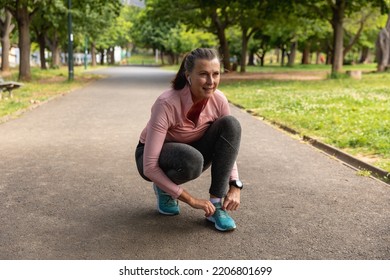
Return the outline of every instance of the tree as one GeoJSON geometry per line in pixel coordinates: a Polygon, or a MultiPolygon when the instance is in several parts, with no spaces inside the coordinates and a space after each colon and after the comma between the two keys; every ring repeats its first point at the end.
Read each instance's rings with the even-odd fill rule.
{"type": "MultiPolygon", "coordinates": [[[[231,10],[229,5],[218,6],[214,3],[210,3],[213,5],[206,6],[201,9],[202,13],[211,18],[211,21],[214,27],[215,32],[219,40],[220,48],[222,56],[223,64],[224,69],[228,71],[232,70],[230,62],[230,54],[226,36],[226,29],[235,22],[235,17],[238,13],[231,10]]],[[[227,0],[225,3],[229,4],[227,0]]],[[[207,29],[210,30],[210,27],[207,29]]]]}
{"type": "Polygon", "coordinates": [[[385,71],[390,64],[390,13],[389,13],[386,25],[379,33],[376,45],[377,47],[377,58],[378,64],[377,68],[378,72],[381,72],[385,71]]]}
{"type": "Polygon", "coordinates": [[[68,0],[51,0],[49,1],[42,2],[42,4],[38,9],[33,18],[31,24],[31,30],[34,31],[35,37],[32,37],[32,41],[36,41],[40,47],[41,68],[45,68],[46,60],[44,56],[44,52],[47,47],[51,52],[51,67],[56,68],[60,66],[61,62],[60,54],[61,52],[61,46],[65,46],[67,43],[67,28],[62,28],[67,26],[68,20],[67,16],[68,14],[68,0]]]}
{"type": "MultiPolygon", "coordinates": [[[[30,28],[33,19],[39,11],[49,7],[59,7],[61,1],[66,4],[65,7],[67,7],[67,0],[0,0],[0,7],[3,7],[10,11],[17,23],[18,28],[19,40],[18,44],[20,51],[19,80],[27,81],[31,79],[30,59],[31,45],[30,28]]],[[[86,9],[86,7],[94,7],[90,10],[96,11],[96,15],[101,15],[103,11],[109,9],[117,13],[119,13],[121,5],[122,5],[120,0],[72,0],[73,12],[78,11],[79,17],[74,17],[75,20],[82,22],[82,19],[89,18],[90,13],[83,13],[86,9]]],[[[90,21],[89,27],[99,32],[103,29],[99,29],[101,26],[90,21]]],[[[37,28],[36,32],[39,36],[46,36],[42,28],[37,28]]],[[[63,14],[58,14],[59,18],[55,17],[55,21],[63,19],[63,14]]],[[[112,18],[106,19],[105,26],[112,18]]],[[[49,20],[53,19],[48,13],[49,20]]],[[[57,35],[54,31],[52,34],[57,35]]]]}
{"type": "Polygon", "coordinates": [[[365,7],[359,11],[352,14],[346,19],[344,24],[345,36],[343,54],[343,59],[345,62],[346,55],[357,46],[358,46],[361,41],[360,38],[368,33],[367,29],[369,29],[369,24],[371,24],[373,19],[379,17],[380,13],[377,9],[370,7],[365,7]]]}
{"type": "Polygon", "coordinates": [[[60,26],[66,26],[67,18],[67,9],[64,0],[54,0],[49,2],[43,2],[41,6],[40,6],[31,22],[31,29],[34,31],[35,37],[31,38],[38,43],[40,51],[41,69],[46,69],[46,62],[45,51],[48,46],[50,48],[52,55],[51,67],[59,67],[60,63],[60,38],[63,38],[61,43],[65,43],[66,33],[66,29],[60,28],[60,26]]]}
{"type": "Polygon", "coordinates": [[[107,30],[111,28],[116,23],[116,19],[119,15],[122,7],[121,0],[74,0],[74,4],[72,1],[72,11],[75,24],[75,33],[78,33],[79,41],[85,42],[85,38],[89,38],[91,49],[92,65],[96,65],[96,54],[95,56],[96,49],[99,49],[101,53],[101,63],[103,63],[105,50],[109,50],[113,45],[108,38],[112,35],[107,34],[107,30]]]}
{"type": "Polygon", "coordinates": [[[271,37],[263,32],[264,31],[260,30],[259,31],[255,33],[252,40],[250,41],[248,46],[249,54],[248,65],[255,65],[255,56],[260,62],[260,66],[264,66],[266,53],[271,49],[271,37]]]}
{"type": "MultiPolygon", "coordinates": [[[[164,56],[168,55],[168,64],[179,63],[179,59],[181,55],[188,52],[197,47],[205,47],[216,46],[216,38],[208,32],[202,32],[202,30],[193,28],[193,25],[189,26],[187,25],[177,17],[166,16],[167,14],[161,12],[161,9],[168,10],[167,2],[154,1],[150,3],[148,0],[146,8],[140,11],[134,21],[131,31],[131,35],[134,45],[140,47],[149,48],[160,51],[162,63],[165,63],[164,56]]],[[[170,12],[169,15],[174,14],[174,12],[170,12]]]]}
{"type": "Polygon", "coordinates": [[[0,19],[0,27],[1,41],[2,51],[1,70],[5,72],[9,71],[10,67],[9,58],[9,52],[11,45],[10,39],[10,35],[13,30],[15,26],[12,22],[12,17],[11,13],[7,10],[3,9],[1,12],[0,19]]]}
{"type": "Polygon", "coordinates": [[[314,0],[297,0],[298,3],[305,5],[310,8],[313,14],[329,21],[332,27],[333,31],[332,58],[332,75],[335,75],[341,72],[343,64],[344,52],[344,24],[345,18],[355,12],[360,11],[364,7],[370,6],[380,8],[384,12],[386,8],[386,2],[389,0],[314,0]]]}
{"type": "Polygon", "coordinates": [[[180,22],[191,28],[203,30],[214,34],[217,36],[222,57],[222,62],[224,69],[231,71],[229,46],[226,34],[226,30],[237,22],[240,10],[237,10],[237,0],[228,0],[222,1],[214,0],[210,1],[200,0],[148,0],[146,8],[150,10],[149,14],[154,18],[163,21],[176,23],[180,22]]]}
{"type": "Polygon", "coordinates": [[[25,81],[29,81],[31,79],[30,58],[30,47],[31,43],[30,36],[30,26],[31,20],[34,14],[38,9],[41,4],[41,1],[25,0],[1,0],[0,5],[6,8],[13,16],[17,22],[19,38],[20,59],[19,70],[19,80],[25,81]]]}
{"type": "MultiPolygon", "coordinates": [[[[230,4],[230,8],[237,6],[234,10],[237,11],[238,17],[237,23],[241,30],[241,49],[240,72],[246,72],[246,59],[248,51],[248,44],[251,39],[257,32],[265,29],[269,22],[274,20],[276,18],[280,18],[286,16],[283,13],[286,9],[283,3],[279,3],[280,0],[272,0],[274,1],[266,0],[257,1],[247,0],[242,0],[238,1],[234,1],[230,4]]],[[[269,39],[267,35],[264,39],[269,39]]]]}

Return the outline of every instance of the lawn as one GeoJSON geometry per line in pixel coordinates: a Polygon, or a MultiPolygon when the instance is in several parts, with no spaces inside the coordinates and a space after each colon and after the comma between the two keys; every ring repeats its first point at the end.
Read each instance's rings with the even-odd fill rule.
{"type": "Polygon", "coordinates": [[[253,81],[226,81],[221,84],[220,88],[232,103],[239,105],[256,115],[291,128],[303,135],[309,136],[341,149],[370,163],[380,168],[390,171],[390,89],[388,85],[390,74],[363,74],[363,80],[344,79],[305,81],[259,80],[253,81]]]}
{"type": "Polygon", "coordinates": [[[149,55],[133,54],[132,56],[126,59],[126,63],[132,65],[158,65],[158,62],[159,64],[161,60],[159,58],[157,62],[154,56],[149,55]]]}

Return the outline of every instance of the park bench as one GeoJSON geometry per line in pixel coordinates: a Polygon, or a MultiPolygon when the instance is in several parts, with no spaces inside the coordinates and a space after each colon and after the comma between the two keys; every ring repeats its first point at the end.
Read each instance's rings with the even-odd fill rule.
{"type": "Polygon", "coordinates": [[[16,89],[22,86],[24,84],[12,81],[4,81],[1,77],[0,79],[0,101],[2,98],[2,92],[7,91],[8,91],[9,96],[11,99],[12,95],[12,90],[16,89]]]}

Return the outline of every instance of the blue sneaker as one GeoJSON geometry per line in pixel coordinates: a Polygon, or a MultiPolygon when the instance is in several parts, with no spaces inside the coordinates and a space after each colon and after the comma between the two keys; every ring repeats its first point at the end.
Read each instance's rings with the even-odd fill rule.
{"type": "Polygon", "coordinates": [[[159,188],[154,184],[153,183],[153,188],[157,197],[157,208],[159,212],[160,213],[166,215],[177,215],[180,213],[180,209],[177,200],[173,198],[168,194],[159,188]]]}
{"type": "Polygon", "coordinates": [[[222,209],[222,207],[221,203],[216,203],[213,205],[217,208],[216,209],[215,213],[211,216],[207,217],[207,221],[208,220],[214,223],[216,228],[217,229],[221,231],[230,231],[235,229],[236,225],[234,221],[225,210],[222,209]]]}

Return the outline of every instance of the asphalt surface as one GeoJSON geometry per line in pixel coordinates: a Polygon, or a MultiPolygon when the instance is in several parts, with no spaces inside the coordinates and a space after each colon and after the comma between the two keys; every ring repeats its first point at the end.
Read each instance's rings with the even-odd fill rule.
{"type": "MultiPolygon", "coordinates": [[[[232,213],[238,228],[230,233],[219,233],[204,217],[202,211],[193,209],[182,203],[180,215],[172,217],[160,216],[156,210],[156,201],[151,185],[140,177],[135,168],[134,153],[140,132],[148,120],[151,105],[162,90],[168,87],[173,74],[156,68],[128,67],[117,67],[99,71],[109,76],[82,89],[71,92],[17,118],[0,125],[0,259],[210,259],[390,259],[390,186],[374,179],[357,175],[356,171],[305,143],[232,106],[232,113],[241,121],[243,134],[238,161],[240,176],[245,185],[240,209],[232,213]]],[[[206,198],[210,175],[208,171],[198,179],[184,186],[193,195],[206,198]]]]}

